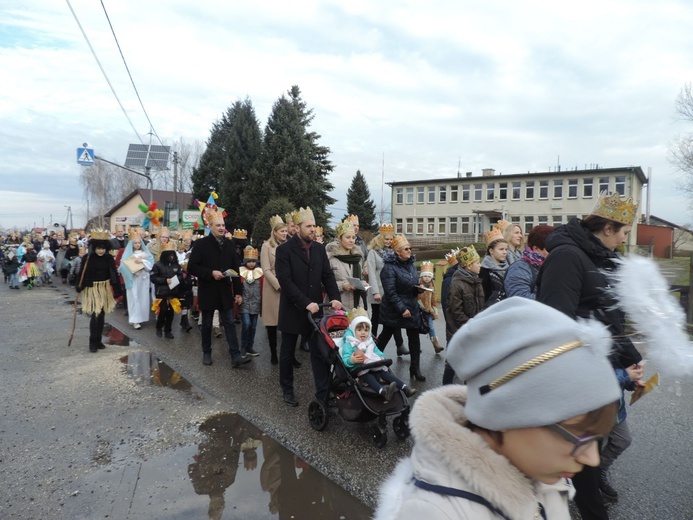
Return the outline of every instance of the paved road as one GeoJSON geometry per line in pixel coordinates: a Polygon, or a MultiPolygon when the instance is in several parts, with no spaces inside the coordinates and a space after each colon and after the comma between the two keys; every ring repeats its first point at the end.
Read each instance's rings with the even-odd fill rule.
{"type": "MultiPolygon", "coordinates": [[[[232,369],[222,340],[215,340],[214,366],[202,366],[198,329],[186,334],[175,329],[176,340],[157,339],[151,324],[135,332],[119,310],[107,319],[164,361],[201,390],[193,397],[152,389],[133,393],[132,385],[123,378],[119,358],[133,347],[112,347],[95,355],[87,352],[88,318],[78,315],[76,336],[71,347],[67,347],[72,307],[64,303],[72,294],[62,287],[12,291],[0,285],[1,358],[2,420],[0,428],[0,518],[77,518],[66,514],[101,499],[118,501],[117,492],[92,482],[88,497],[83,490],[72,497],[71,488],[86,481],[94,473],[108,467],[108,457],[99,457],[101,450],[111,454],[115,445],[140,457],[168,451],[189,441],[190,429],[212,413],[231,410],[239,413],[261,430],[269,434],[368,505],[375,505],[378,485],[400,457],[407,455],[411,447],[410,441],[399,441],[391,434],[387,447],[381,451],[373,447],[368,425],[346,422],[334,416],[325,432],[312,431],[307,421],[307,406],[313,393],[307,354],[298,353],[305,366],[296,371],[299,408],[289,408],[281,401],[277,368],[270,365],[264,329],[258,326],[257,347],[263,354],[244,369],[232,369]]],[[[612,479],[621,494],[621,501],[611,508],[612,519],[653,518],[671,520],[693,520],[693,507],[690,426],[693,419],[692,382],[663,378],[662,386],[632,407],[629,420],[635,443],[615,465],[612,479]]],[[[421,391],[436,386],[442,377],[443,361],[423,337],[422,367],[429,381],[417,385],[421,391]]],[[[393,368],[401,377],[409,373],[407,359],[395,361],[393,368]]],[[[167,517],[174,517],[174,502],[167,498],[167,517]]],[[[157,495],[153,492],[151,502],[157,505],[157,495]]],[[[442,335],[443,323],[437,322],[437,328],[442,335]]]]}

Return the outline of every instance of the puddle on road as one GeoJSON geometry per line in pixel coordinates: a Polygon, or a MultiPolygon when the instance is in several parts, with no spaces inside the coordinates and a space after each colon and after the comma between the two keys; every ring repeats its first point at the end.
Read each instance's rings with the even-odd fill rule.
{"type": "Polygon", "coordinates": [[[144,351],[142,352],[134,352],[119,359],[126,365],[126,371],[127,375],[135,379],[151,384],[162,387],[168,387],[186,392],[190,392],[192,388],[192,384],[180,374],[171,367],[149,352],[144,351]]]}
{"type": "Polygon", "coordinates": [[[195,494],[209,497],[207,515],[211,518],[255,518],[271,518],[275,517],[291,519],[326,519],[363,520],[371,518],[372,510],[353,497],[314,468],[237,414],[226,413],[208,417],[198,428],[205,438],[197,447],[197,452],[186,469],[195,494]]]}
{"type": "Polygon", "coordinates": [[[103,333],[105,345],[122,346],[134,346],[132,347],[140,346],[140,344],[109,323],[105,323],[103,333]]]}

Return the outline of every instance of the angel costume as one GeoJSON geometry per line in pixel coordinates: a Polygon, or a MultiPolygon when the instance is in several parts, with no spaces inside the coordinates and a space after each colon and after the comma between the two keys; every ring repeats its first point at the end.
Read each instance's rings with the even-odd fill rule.
{"type": "Polygon", "coordinates": [[[127,293],[128,317],[129,323],[136,325],[149,321],[151,301],[150,298],[150,273],[154,263],[154,259],[151,253],[145,248],[138,250],[133,250],[133,245],[135,241],[133,239],[127,243],[118,269],[123,278],[127,293]],[[129,259],[139,259],[143,268],[133,273],[127,265],[132,262],[125,262],[129,259]]]}

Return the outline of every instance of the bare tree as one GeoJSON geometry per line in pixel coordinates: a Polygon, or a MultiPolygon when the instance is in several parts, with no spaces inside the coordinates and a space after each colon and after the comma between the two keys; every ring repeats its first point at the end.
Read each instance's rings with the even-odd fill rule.
{"type": "MultiPolygon", "coordinates": [[[[684,174],[681,183],[681,189],[687,193],[693,199],[693,133],[688,133],[672,142],[669,149],[669,161],[680,171],[684,174]]],[[[675,110],[681,120],[693,123],[693,87],[689,82],[681,90],[675,102],[675,110]]]]}
{"type": "Polygon", "coordinates": [[[177,188],[179,192],[192,193],[192,182],[191,178],[193,170],[199,163],[200,158],[205,148],[204,143],[199,140],[187,141],[181,136],[174,144],[173,148],[177,151],[178,157],[178,184],[177,188]]]}
{"type": "Polygon", "coordinates": [[[688,244],[692,239],[691,224],[687,223],[682,226],[674,228],[673,241],[673,257],[677,254],[684,244],[688,244]]]}
{"type": "Polygon", "coordinates": [[[89,209],[89,217],[98,216],[100,226],[104,227],[103,215],[126,197],[130,193],[141,186],[140,177],[123,169],[101,161],[96,161],[93,165],[83,168],[80,175],[80,180],[89,209]]]}

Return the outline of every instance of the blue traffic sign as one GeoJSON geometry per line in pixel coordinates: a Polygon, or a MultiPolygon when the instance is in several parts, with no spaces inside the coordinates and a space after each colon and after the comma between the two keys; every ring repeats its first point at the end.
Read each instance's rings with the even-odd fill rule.
{"type": "Polygon", "coordinates": [[[94,165],[94,150],[87,148],[77,148],[77,160],[78,164],[83,165],[94,165]]]}

